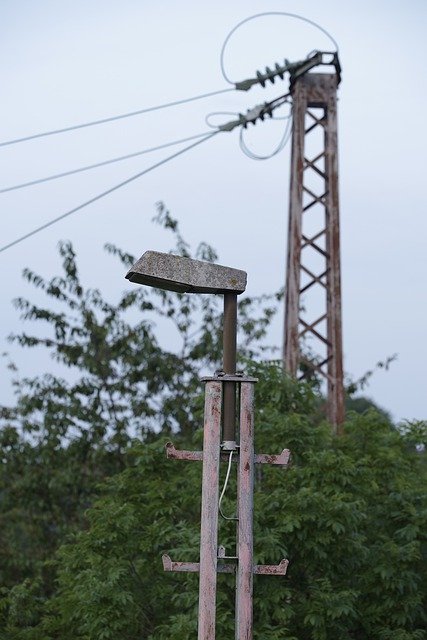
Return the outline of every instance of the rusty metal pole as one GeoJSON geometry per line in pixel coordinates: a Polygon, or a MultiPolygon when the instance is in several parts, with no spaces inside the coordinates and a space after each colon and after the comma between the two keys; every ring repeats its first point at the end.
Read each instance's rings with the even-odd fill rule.
{"type": "Polygon", "coordinates": [[[325,171],[328,188],[326,196],[326,225],[328,229],[326,244],[326,250],[329,257],[329,266],[327,278],[328,350],[328,418],[335,427],[336,433],[340,433],[345,414],[345,403],[343,377],[342,317],[341,298],[340,239],[339,195],[338,188],[338,175],[337,106],[336,91],[332,91],[329,96],[327,111],[327,119],[325,129],[325,148],[326,152],[325,165],[325,171]]]}
{"type": "Polygon", "coordinates": [[[307,73],[296,79],[292,88],[293,104],[293,123],[287,267],[285,290],[285,313],[283,358],[285,370],[298,379],[309,379],[316,375],[323,377],[327,385],[327,415],[335,432],[339,432],[344,419],[344,399],[342,337],[338,178],[337,119],[337,94],[338,74],[307,73]],[[305,338],[310,338],[310,347],[313,351],[313,357],[302,359],[301,344],[305,338]],[[309,298],[317,290],[322,298],[322,308],[317,310],[309,298]],[[321,134],[316,147],[316,132],[321,134]]]}
{"type": "MultiPolygon", "coordinates": [[[[223,346],[223,369],[225,374],[231,375],[235,375],[236,371],[236,345],[237,323],[237,294],[228,292],[224,296],[223,346]]],[[[224,382],[223,395],[223,429],[222,446],[224,450],[236,450],[236,382],[224,382]]]]}
{"type": "Polygon", "coordinates": [[[254,478],[254,382],[242,382],[240,392],[240,436],[238,490],[238,514],[237,555],[238,559],[236,591],[236,640],[252,640],[253,636],[253,504],[254,478]]]}
{"type": "Polygon", "coordinates": [[[221,427],[221,383],[217,381],[208,381],[206,384],[205,397],[203,459],[201,522],[200,557],[199,604],[198,629],[198,640],[215,640],[216,603],[218,530],[218,509],[220,449],[221,427]]]}
{"type": "Polygon", "coordinates": [[[285,370],[291,375],[295,377],[299,364],[299,333],[300,281],[301,237],[302,219],[303,184],[303,146],[305,123],[304,95],[299,96],[304,90],[299,84],[293,92],[293,111],[290,184],[288,230],[287,262],[285,292],[285,319],[283,349],[283,357],[285,370]]]}

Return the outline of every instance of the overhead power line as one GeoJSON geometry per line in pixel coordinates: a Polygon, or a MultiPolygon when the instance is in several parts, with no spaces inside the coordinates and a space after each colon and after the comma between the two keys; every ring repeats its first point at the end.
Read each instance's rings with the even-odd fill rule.
{"type": "Polygon", "coordinates": [[[232,35],[247,22],[266,16],[284,16],[299,20],[309,24],[319,30],[331,41],[335,48],[335,53],[338,54],[338,44],[331,34],[319,24],[298,14],[280,11],[270,11],[253,15],[239,22],[227,35],[222,46],[220,56],[220,65],[223,77],[228,83],[233,84],[233,88],[227,88],[201,94],[187,98],[174,101],[117,115],[60,128],[50,130],[8,140],[0,141],[0,147],[12,145],[44,137],[55,135],[119,120],[179,105],[236,90],[241,91],[246,91],[256,84],[260,84],[263,88],[268,81],[274,82],[277,76],[283,79],[284,73],[304,64],[304,60],[291,64],[286,58],[283,66],[276,63],[273,70],[267,67],[264,73],[258,71],[255,78],[251,78],[238,82],[232,81],[228,76],[225,69],[224,58],[226,48],[232,35]]]}
{"type": "Polygon", "coordinates": [[[207,135],[211,132],[207,131],[205,132],[149,148],[93,164],[84,166],[56,174],[11,186],[0,189],[0,193],[4,193],[15,190],[24,188],[79,173],[122,161],[143,155],[152,152],[193,140],[207,135]]]}
{"type": "Polygon", "coordinates": [[[291,130],[292,116],[290,115],[286,117],[287,122],[284,131],[280,140],[278,144],[275,149],[268,154],[263,155],[257,154],[250,149],[247,145],[244,138],[244,130],[243,126],[240,130],[239,139],[239,145],[242,152],[250,158],[254,160],[267,160],[273,157],[282,151],[286,145],[289,140],[291,134],[291,130]]]}
{"type": "MultiPolygon", "coordinates": [[[[0,194],[32,186],[83,172],[143,155],[148,153],[203,137],[211,133],[207,131],[202,133],[173,141],[160,145],[92,164],[80,167],[48,176],[6,187],[0,189],[0,194]]],[[[258,118],[263,119],[265,115],[271,115],[272,111],[283,103],[283,100],[287,100],[289,94],[286,95],[267,103],[258,106],[253,109],[248,111],[246,115],[240,114],[233,112],[215,112],[207,116],[206,121],[208,125],[214,128],[209,122],[209,116],[222,114],[238,116],[238,119],[215,128],[220,130],[229,131],[233,129],[237,126],[245,126],[250,122],[254,123],[258,118]]],[[[274,155],[284,147],[280,147],[272,154],[274,155]]],[[[246,153],[247,150],[244,149],[241,142],[241,149],[246,153]]],[[[269,155],[262,159],[268,159],[269,155]]]]}
{"type": "Polygon", "coordinates": [[[228,92],[236,90],[233,88],[228,88],[202,94],[188,98],[175,101],[122,114],[65,127],[46,131],[27,136],[4,141],[0,141],[0,147],[16,144],[35,139],[59,134],[115,121],[171,107],[176,106],[194,101],[228,92]]]}
{"type": "Polygon", "coordinates": [[[95,196],[66,212],[52,219],[46,223],[19,237],[13,241],[1,247],[0,246],[0,253],[30,237],[55,224],[61,220],[81,210],[126,185],[148,173],[175,158],[183,154],[187,151],[199,145],[205,141],[217,135],[220,131],[216,131],[207,135],[201,139],[169,156],[151,166],[95,196]]]}
{"type": "MultiPolygon", "coordinates": [[[[30,237],[53,225],[67,217],[77,212],[144,175],[193,148],[223,131],[231,131],[240,126],[246,128],[248,124],[254,124],[259,120],[264,120],[265,117],[272,117],[273,111],[287,102],[290,94],[286,94],[266,103],[257,106],[247,111],[246,115],[238,114],[238,118],[218,127],[216,131],[209,133],[191,144],[138,173],[95,196],[66,212],[52,219],[44,224],[21,236],[0,248],[0,253],[30,237]]],[[[281,147],[285,143],[281,142],[281,147]]]]}

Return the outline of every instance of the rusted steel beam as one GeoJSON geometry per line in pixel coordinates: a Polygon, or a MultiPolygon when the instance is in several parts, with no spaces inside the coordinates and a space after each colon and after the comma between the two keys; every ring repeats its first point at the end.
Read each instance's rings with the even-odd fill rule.
{"type": "MultiPolygon", "coordinates": [[[[200,562],[180,562],[172,561],[168,554],[163,554],[162,559],[164,572],[175,572],[198,573],[200,570],[200,562]]],[[[283,559],[278,565],[253,565],[253,573],[260,575],[285,575],[286,573],[289,562],[287,559],[283,559]]],[[[225,573],[232,574],[236,573],[236,565],[218,562],[217,567],[217,573],[225,573]]]]}
{"type": "Polygon", "coordinates": [[[304,159],[305,163],[305,168],[310,168],[314,170],[321,178],[325,178],[325,172],[321,170],[318,168],[316,163],[321,159],[325,157],[325,151],[323,150],[316,156],[311,160],[305,157],[304,159]]]}
{"type": "Polygon", "coordinates": [[[304,85],[301,78],[296,81],[293,90],[293,121],[291,159],[288,234],[287,263],[285,293],[285,316],[283,358],[285,370],[291,375],[295,377],[298,368],[300,355],[299,351],[298,324],[300,301],[300,276],[303,199],[304,145],[306,99],[304,85]]]}
{"type": "MultiPolygon", "coordinates": [[[[303,191],[312,197],[314,201],[313,203],[314,205],[314,202],[321,202],[323,205],[327,194],[325,193],[318,195],[314,194],[314,192],[306,186],[303,186],[303,191]]],[[[309,164],[311,165],[311,163],[306,163],[308,162],[305,158],[306,167],[309,164]]]]}
{"type": "Polygon", "coordinates": [[[303,241],[302,245],[302,249],[309,245],[312,247],[325,258],[329,257],[326,251],[325,251],[320,247],[311,239],[306,237],[307,236],[302,235],[302,239],[303,241]]]}
{"type": "Polygon", "coordinates": [[[340,256],[340,230],[339,207],[338,172],[337,111],[337,104],[336,91],[329,91],[328,95],[327,110],[327,120],[325,126],[325,147],[326,151],[325,170],[327,178],[328,190],[326,202],[326,224],[328,231],[326,238],[326,249],[329,255],[328,288],[327,302],[329,354],[328,369],[329,378],[328,385],[328,399],[327,408],[329,421],[334,425],[336,433],[341,432],[341,426],[344,420],[345,411],[344,400],[342,337],[341,281],[340,256]]]}
{"type": "Polygon", "coordinates": [[[321,322],[327,318],[327,314],[324,314],[318,318],[310,324],[306,323],[303,319],[300,319],[301,324],[305,327],[306,327],[300,334],[300,336],[304,335],[304,333],[308,330],[312,331],[311,330],[321,322]]]}
{"type": "MultiPolygon", "coordinates": [[[[167,459],[173,459],[189,461],[203,461],[203,451],[195,451],[177,450],[171,441],[165,444],[167,459]]],[[[264,464],[268,464],[286,466],[288,463],[290,455],[290,451],[288,449],[284,449],[280,454],[255,454],[254,459],[254,463],[264,464]]],[[[229,454],[225,453],[220,453],[220,460],[224,462],[229,462],[229,454]]],[[[231,462],[237,462],[238,458],[234,457],[231,462]]]]}
{"type": "Polygon", "coordinates": [[[190,461],[203,461],[203,451],[197,451],[177,450],[171,441],[165,444],[167,459],[174,459],[190,461]]]}
{"type": "Polygon", "coordinates": [[[299,334],[301,338],[305,333],[309,332],[316,336],[320,341],[327,345],[329,345],[330,344],[328,340],[314,328],[313,324],[311,325],[306,324],[305,322],[301,320],[301,324],[305,327],[299,334]]]}
{"type": "Polygon", "coordinates": [[[287,466],[289,461],[290,456],[290,452],[287,448],[282,450],[281,454],[272,455],[268,454],[254,454],[254,461],[255,463],[276,465],[281,466],[287,466]]]}
{"type": "Polygon", "coordinates": [[[221,381],[207,381],[205,391],[204,435],[203,452],[204,456],[203,463],[202,488],[201,523],[200,559],[199,600],[198,640],[215,640],[216,602],[218,514],[219,482],[220,443],[221,435],[221,381]]]}
{"type": "MultiPolygon", "coordinates": [[[[169,572],[183,572],[198,573],[200,570],[200,562],[180,562],[172,561],[169,555],[165,554],[162,557],[164,571],[169,572]]],[[[227,564],[217,563],[217,573],[236,573],[236,565],[231,564],[227,564]]]]}
{"type": "Polygon", "coordinates": [[[289,562],[287,559],[282,559],[278,565],[254,565],[254,573],[261,575],[286,575],[287,570],[289,562]]]}
{"type": "Polygon", "coordinates": [[[240,389],[240,440],[238,486],[238,517],[237,554],[238,558],[236,596],[236,640],[252,640],[253,636],[253,499],[254,477],[254,384],[243,382],[240,389]]]}
{"type": "Polygon", "coordinates": [[[192,572],[196,573],[200,571],[200,563],[192,562],[180,562],[172,561],[168,554],[163,554],[162,556],[163,568],[165,572],[192,572]]]}

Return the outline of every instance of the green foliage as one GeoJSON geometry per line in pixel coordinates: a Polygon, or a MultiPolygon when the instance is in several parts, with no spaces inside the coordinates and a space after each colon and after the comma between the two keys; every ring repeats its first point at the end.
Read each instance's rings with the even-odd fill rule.
{"type": "MultiPolygon", "coordinates": [[[[169,434],[173,431],[190,437],[199,426],[203,403],[199,382],[200,371],[218,368],[221,353],[220,316],[222,311],[216,297],[182,295],[130,285],[114,305],[104,300],[99,290],[85,288],[80,281],[75,254],[70,242],[63,242],[59,248],[63,269],[62,276],[46,279],[28,269],[24,271],[25,279],[46,294],[47,302],[43,307],[21,298],[14,301],[23,318],[39,329],[33,333],[23,332],[10,338],[25,348],[46,348],[68,375],[46,375],[14,380],[16,401],[13,407],[0,407],[0,584],[3,588],[2,612],[13,611],[19,594],[36,589],[41,603],[55,592],[56,567],[50,562],[57,549],[70,535],[83,529],[87,523],[85,512],[97,496],[99,483],[124,469],[128,463],[127,451],[135,435],[148,443],[155,433],[169,434]],[[156,321],[160,318],[169,325],[169,332],[176,334],[177,350],[172,352],[164,349],[155,334],[156,321]]],[[[272,301],[264,297],[259,299],[242,298],[240,306],[241,329],[240,333],[241,353],[251,357],[261,349],[260,342],[273,312],[272,301]]],[[[160,203],[155,221],[172,233],[174,245],[172,251],[184,256],[190,256],[190,249],[182,237],[177,222],[160,203]]],[[[120,259],[124,272],[135,258],[109,244],[106,250],[120,259]]],[[[195,252],[195,257],[208,261],[217,259],[214,250],[202,242],[195,252]]]]}
{"type": "Polygon", "coordinates": [[[347,396],[345,406],[347,412],[357,412],[355,413],[363,414],[371,409],[373,409],[380,414],[392,424],[392,421],[390,413],[380,407],[370,399],[365,396],[347,396]]]}
{"type": "MultiPolygon", "coordinates": [[[[257,451],[274,452],[291,443],[295,451],[292,465],[285,471],[264,466],[257,478],[255,501],[256,563],[277,563],[283,556],[290,559],[287,578],[255,576],[255,639],[322,640],[352,638],[371,640],[396,637],[414,640],[425,638],[426,557],[425,546],[426,519],[425,484],[421,480],[422,459],[408,440],[377,412],[349,417],[343,438],[332,439],[328,426],[310,420],[316,400],[309,388],[298,385],[283,376],[278,367],[266,364],[249,369],[260,377],[257,398],[257,451]]],[[[127,453],[127,468],[104,483],[102,496],[89,512],[89,526],[57,553],[58,590],[45,605],[36,637],[98,640],[118,637],[164,640],[195,637],[198,601],[197,575],[163,573],[160,554],[167,552],[176,560],[197,561],[199,534],[201,465],[167,460],[161,438],[149,444],[136,443],[127,453]]],[[[221,639],[233,639],[234,577],[219,576],[218,626],[221,639]]],[[[232,549],[233,526],[223,521],[220,528],[220,543],[232,549]]],[[[223,511],[233,513],[234,481],[229,488],[223,511]]],[[[178,442],[182,446],[200,447],[201,433],[197,433],[192,443],[178,442]]]]}
{"type": "MultiPolygon", "coordinates": [[[[180,295],[131,286],[115,304],[107,303],[97,290],[85,289],[80,282],[74,251],[68,242],[60,246],[64,275],[47,281],[27,269],[24,276],[47,294],[49,303],[43,308],[21,299],[16,302],[24,318],[46,327],[46,337],[23,333],[13,339],[28,348],[44,347],[72,373],[66,379],[52,374],[16,381],[16,406],[0,408],[0,638],[6,640],[167,640],[196,637],[198,576],[163,572],[161,554],[168,553],[175,560],[198,561],[201,464],[167,460],[163,449],[167,437],[183,448],[200,449],[203,402],[199,374],[217,368],[220,358],[220,309],[214,297],[180,295]],[[165,350],[154,333],[157,318],[169,323],[180,342],[175,353],[165,350]]],[[[256,378],[256,451],[275,454],[287,446],[293,454],[290,468],[257,467],[254,522],[256,563],[274,564],[286,556],[290,562],[287,577],[255,576],[254,638],[263,640],[422,640],[425,636],[427,579],[426,558],[426,422],[414,422],[394,427],[386,413],[354,403],[341,438],[333,438],[321,412],[322,400],[315,386],[298,384],[284,376],[279,363],[255,362],[263,352],[261,344],[274,310],[274,297],[242,298],[239,309],[241,366],[256,378]]],[[[219,575],[218,638],[230,640],[234,637],[234,575],[219,575]]],[[[173,234],[175,254],[191,255],[177,224],[163,205],[159,205],[157,221],[173,234]]],[[[232,551],[235,537],[234,523],[220,520],[220,543],[232,551]]],[[[234,513],[236,478],[232,475],[222,507],[226,514],[234,513]]],[[[107,248],[127,268],[135,259],[111,245],[107,248]]],[[[194,256],[215,261],[215,251],[202,243],[194,256]]]]}

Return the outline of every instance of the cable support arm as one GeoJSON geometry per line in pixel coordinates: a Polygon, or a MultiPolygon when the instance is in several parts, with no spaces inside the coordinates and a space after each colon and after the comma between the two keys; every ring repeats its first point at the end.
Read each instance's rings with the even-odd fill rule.
{"type": "Polygon", "coordinates": [[[337,77],[337,84],[340,84],[341,80],[341,66],[337,52],[326,52],[316,51],[302,63],[295,63],[294,67],[290,72],[291,87],[297,78],[303,75],[316,66],[334,66],[337,77]]]}
{"type": "Polygon", "coordinates": [[[275,64],[274,69],[271,69],[267,66],[264,73],[257,71],[255,78],[251,78],[235,83],[235,89],[241,91],[247,91],[254,85],[259,84],[264,88],[267,82],[275,83],[276,76],[283,80],[285,72],[289,72],[291,83],[297,78],[317,66],[332,65],[335,67],[338,78],[338,85],[341,79],[341,68],[337,52],[329,52],[313,51],[306,59],[295,62],[290,62],[286,58],[283,65],[275,64]]]}

